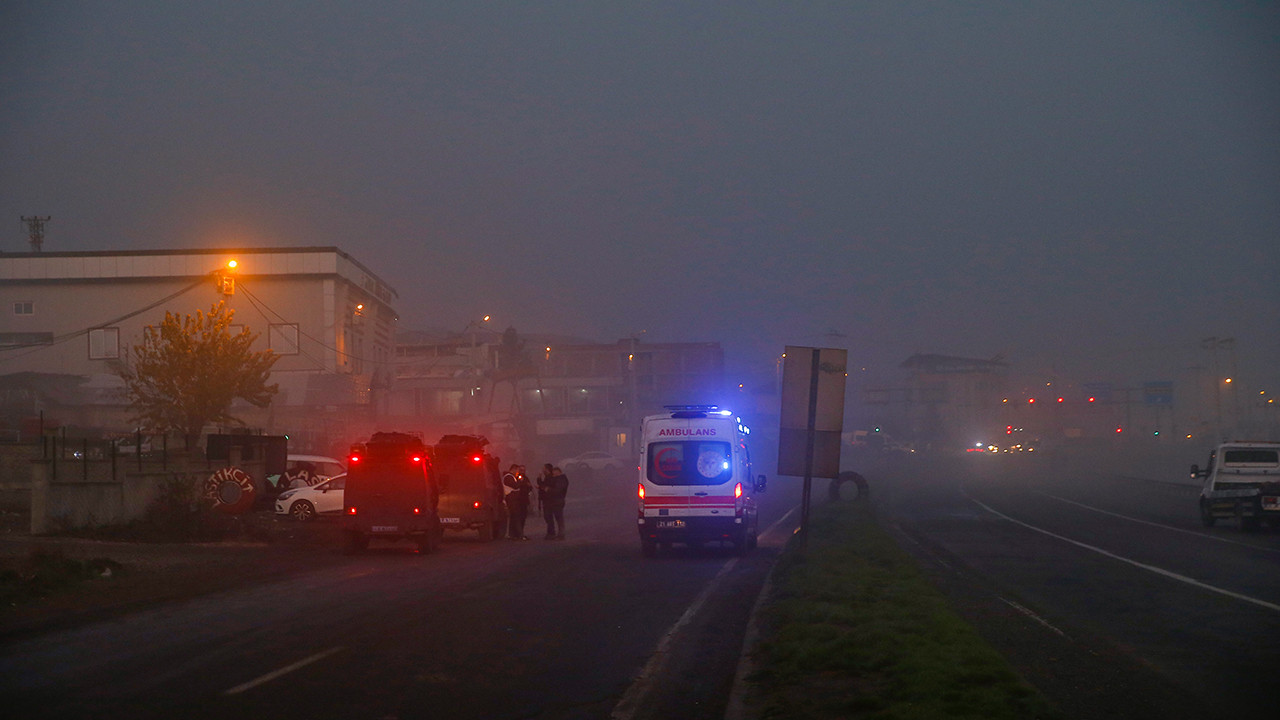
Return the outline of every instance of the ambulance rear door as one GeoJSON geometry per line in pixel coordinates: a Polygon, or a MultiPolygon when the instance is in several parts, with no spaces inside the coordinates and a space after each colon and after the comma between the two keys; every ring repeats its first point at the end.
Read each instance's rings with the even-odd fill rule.
{"type": "Polygon", "coordinates": [[[645,516],[658,518],[659,529],[679,528],[695,518],[717,517],[732,518],[735,510],[732,438],[714,435],[704,436],[685,436],[661,437],[650,441],[647,447],[644,482],[645,488],[645,516]]]}

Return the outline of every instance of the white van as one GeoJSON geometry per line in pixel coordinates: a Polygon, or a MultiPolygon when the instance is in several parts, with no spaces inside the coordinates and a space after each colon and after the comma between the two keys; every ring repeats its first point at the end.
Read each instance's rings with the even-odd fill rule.
{"type": "Polygon", "coordinates": [[[732,543],[740,554],[756,546],[758,531],[758,513],[754,495],[765,490],[766,480],[763,475],[754,478],[747,442],[749,431],[732,413],[712,405],[665,406],[668,412],[643,418],[641,429],[642,452],[638,488],[638,527],[642,551],[647,557],[656,554],[657,548],[678,542],[691,546],[713,541],[732,543]]]}

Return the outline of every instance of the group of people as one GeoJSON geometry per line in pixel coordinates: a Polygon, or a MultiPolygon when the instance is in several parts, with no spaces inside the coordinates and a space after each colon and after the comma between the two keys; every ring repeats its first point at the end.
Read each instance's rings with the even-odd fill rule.
{"type": "MultiPolygon", "coordinates": [[[[565,539],[564,510],[569,484],[568,478],[560,468],[546,463],[536,480],[537,503],[546,525],[546,540],[561,540],[565,539]]],[[[502,478],[504,498],[508,513],[508,538],[514,540],[529,540],[525,533],[525,525],[535,485],[528,480],[524,465],[512,464],[502,478]]]]}

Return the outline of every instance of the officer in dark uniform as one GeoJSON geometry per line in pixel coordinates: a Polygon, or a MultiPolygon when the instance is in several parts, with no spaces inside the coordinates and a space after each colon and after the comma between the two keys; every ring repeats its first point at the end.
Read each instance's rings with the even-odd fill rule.
{"type": "Polygon", "coordinates": [[[509,540],[528,540],[524,528],[528,512],[529,498],[533,488],[524,471],[524,466],[513,464],[507,473],[503,477],[504,499],[508,510],[509,528],[509,540]]]}
{"type": "Polygon", "coordinates": [[[569,484],[569,480],[559,467],[552,467],[550,476],[542,479],[541,501],[544,519],[547,525],[546,539],[563,540],[565,536],[564,517],[564,510],[569,484]]]}

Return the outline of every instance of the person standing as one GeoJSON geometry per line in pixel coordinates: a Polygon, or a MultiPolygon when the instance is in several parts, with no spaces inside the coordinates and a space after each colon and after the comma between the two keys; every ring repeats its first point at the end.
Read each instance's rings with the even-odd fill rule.
{"type": "Polygon", "coordinates": [[[524,528],[528,512],[529,498],[533,488],[526,475],[523,466],[513,464],[508,472],[503,476],[504,498],[507,507],[509,524],[509,540],[528,540],[524,528]]]}
{"type": "Polygon", "coordinates": [[[544,512],[544,499],[547,485],[552,475],[553,466],[549,463],[545,463],[536,481],[537,483],[537,494],[538,512],[541,516],[544,512]]]}
{"type": "Polygon", "coordinates": [[[559,467],[551,467],[550,476],[543,479],[543,489],[541,493],[541,503],[543,510],[543,516],[547,526],[546,540],[563,540],[565,537],[564,510],[569,484],[569,480],[559,467]]]}
{"type": "Polygon", "coordinates": [[[502,474],[500,481],[502,492],[503,504],[508,510],[508,519],[507,526],[503,531],[509,536],[510,529],[514,527],[511,521],[510,504],[509,500],[510,496],[514,491],[516,486],[516,477],[518,473],[519,465],[513,462],[509,467],[507,471],[502,474]]]}

